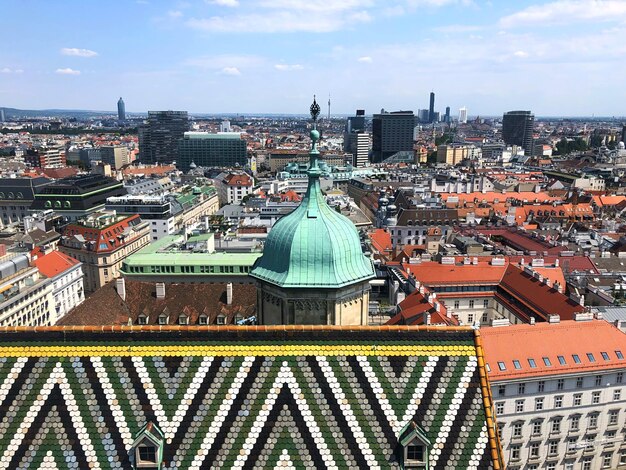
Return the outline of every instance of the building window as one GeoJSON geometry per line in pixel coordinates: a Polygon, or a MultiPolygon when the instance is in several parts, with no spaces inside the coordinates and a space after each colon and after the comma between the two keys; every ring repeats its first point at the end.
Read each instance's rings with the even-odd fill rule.
{"type": "Polygon", "coordinates": [[[576,364],[580,364],[581,362],[579,355],[575,354],[573,354],[572,357],[574,361],[576,364]]]}
{"type": "Polygon", "coordinates": [[[595,378],[595,386],[601,386],[602,384],[602,375],[597,375],[595,378]]]}
{"type": "Polygon", "coordinates": [[[497,402],[496,405],[496,413],[497,415],[501,415],[504,414],[504,402],[497,402]]]}
{"type": "Polygon", "coordinates": [[[559,433],[561,429],[561,424],[562,418],[560,417],[557,417],[553,418],[551,426],[551,432],[554,433],[559,433]]]}
{"type": "Polygon", "coordinates": [[[473,300],[469,300],[469,308],[472,309],[474,308],[474,300],[472,299],[473,300]]]}
{"type": "Polygon", "coordinates": [[[532,435],[540,435],[542,431],[542,422],[541,420],[537,420],[532,422],[532,435]]]}
{"type": "Polygon", "coordinates": [[[564,357],[562,356],[557,356],[557,360],[558,359],[560,365],[566,365],[566,361],[564,357]]]}
{"type": "Polygon", "coordinates": [[[622,354],[621,350],[616,350],[615,353],[616,355],[619,360],[623,360],[624,358],[623,354],[622,354]]]}
{"type": "Polygon", "coordinates": [[[610,468],[612,464],[612,454],[604,454],[602,458],[602,462],[603,468],[610,468]]]}
{"type": "Polygon", "coordinates": [[[504,362],[500,361],[498,363],[498,367],[500,371],[505,371],[506,369],[506,364],[504,362]]]}
{"type": "Polygon", "coordinates": [[[610,410],[609,413],[609,425],[616,425],[618,424],[619,410],[610,410]]]}
{"type": "Polygon", "coordinates": [[[552,462],[550,462],[546,464],[546,470],[556,470],[556,463],[552,462]]]}
{"type": "Polygon", "coordinates": [[[537,397],[539,398],[535,398],[535,410],[538,411],[543,410],[544,404],[544,398],[542,397],[537,397]]]}
{"type": "Polygon", "coordinates": [[[474,322],[474,315],[473,313],[469,313],[468,316],[468,322],[469,324],[473,324],[474,322]]]}
{"type": "Polygon", "coordinates": [[[622,450],[621,449],[619,461],[620,465],[625,465],[626,463],[626,449],[622,450]]]}
{"type": "Polygon", "coordinates": [[[540,444],[538,443],[531,443],[529,449],[529,455],[531,458],[535,458],[539,457],[539,450],[540,444]]]}
{"type": "Polygon", "coordinates": [[[226,317],[223,315],[218,315],[216,321],[217,324],[220,325],[225,325],[226,321],[226,317]]]}
{"type": "Polygon", "coordinates": [[[510,446],[511,454],[511,460],[519,460],[521,456],[521,446],[519,445],[512,445],[510,446]]]}
{"type": "Polygon", "coordinates": [[[570,421],[570,431],[574,432],[579,430],[580,422],[580,416],[578,415],[572,415],[570,421]]]}
{"type": "Polygon", "coordinates": [[[407,460],[415,462],[424,462],[424,447],[420,445],[408,445],[406,449],[406,456],[407,460]]]}
{"type": "Polygon", "coordinates": [[[623,374],[622,372],[618,372],[616,375],[616,383],[622,383],[623,381],[623,374]]]}
{"type": "Polygon", "coordinates": [[[582,470],[592,470],[591,463],[592,463],[592,459],[588,457],[587,456],[584,460],[583,458],[582,466],[582,470]]]}
{"type": "Polygon", "coordinates": [[[601,352],[601,354],[603,358],[605,361],[609,361],[610,360],[609,356],[607,352],[601,352]]]}
{"type": "Polygon", "coordinates": [[[138,448],[139,464],[156,463],[157,459],[157,451],[156,447],[148,445],[140,445],[138,448]]]}
{"type": "Polygon", "coordinates": [[[489,304],[489,300],[487,299],[486,298],[483,302],[483,306],[484,308],[488,308],[489,304]]]}
{"type": "Polygon", "coordinates": [[[582,395],[581,393],[577,393],[573,395],[573,406],[580,406],[582,401],[582,395]]]}
{"type": "Polygon", "coordinates": [[[595,358],[593,354],[594,353],[586,353],[586,355],[589,361],[590,362],[594,363],[595,362],[595,358]]]}
{"type": "Polygon", "coordinates": [[[499,385],[498,388],[498,396],[505,396],[505,392],[506,386],[502,385],[499,385]]]}
{"type": "Polygon", "coordinates": [[[524,412],[524,400],[516,400],[515,405],[515,409],[516,413],[524,412]]]}
{"type": "Polygon", "coordinates": [[[600,391],[594,391],[592,394],[592,404],[599,404],[600,402],[600,391]]]}
{"type": "Polygon", "coordinates": [[[531,368],[536,368],[536,364],[534,359],[530,358],[529,357],[528,361],[531,368]]]}
{"type": "Polygon", "coordinates": [[[554,440],[548,442],[548,455],[556,455],[558,452],[558,441],[554,440]]]}
{"type": "Polygon", "coordinates": [[[593,413],[589,415],[588,420],[588,427],[591,428],[595,428],[597,427],[598,419],[598,415],[597,413],[593,413]]]}
{"type": "Polygon", "coordinates": [[[558,379],[557,382],[557,390],[563,390],[564,388],[564,379],[558,379]]]}
{"type": "Polygon", "coordinates": [[[518,394],[522,395],[523,394],[525,393],[525,383],[519,383],[518,386],[518,394]]]}
{"type": "Polygon", "coordinates": [[[576,388],[583,388],[583,385],[584,381],[583,377],[578,377],[576,380],[576,388]]]}
{"type": "Polygon", "coordinates": [[[542,358],[545,365],[545,366],[549,366],[548,367],[552,365],[550,359],[548,357],[544,357],[542,358]]]}
{"type": "Polygon", "coordinates": [[[198,323],[201,325],[207,325],[208,321],[208,320],[207,316],[203,314],[198,317],[198,323]]]}
{"type": "Polygon", "coordinates": [[[460,302],[457,300],[455,300],[454,303],[454,309],[459,309],[460,307],[460,302]]]}
{"type": "Polygon", "coordinates": [[[616,401],[621,399],[621,389],[617,389],[613,391],[613,400],[616,401]]]}
{"type": "Polygon", "coordinates": [[[513,438],[518,438],[522,437],[522,432],[523,422],[517,422],[512,425],[513,428],[512,435],[513,438]]]}
{"type": "Polygon", "coordinates": [[[544,392],[545,386],[545,381],[541,380],[543,381],[538,381],[537,388],[537,389],[539,393],[544,392]]]}

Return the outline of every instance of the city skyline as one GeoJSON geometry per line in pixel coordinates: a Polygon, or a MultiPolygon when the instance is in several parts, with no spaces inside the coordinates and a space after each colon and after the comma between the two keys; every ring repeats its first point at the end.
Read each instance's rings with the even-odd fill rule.
{"type": "Polygon", "coordinates": [[[333,97],[333,114],[351,115],[358,106],[372,115],[382,109],[428,109],[428,92],[437,94],[436,112],[467,106],[472,115],[499,115],[511,109],[532,109],[537,116],[623,116],[623,93],[614,80],[626,70],[621,58],[626,50],[626,2],[606,0],[569,0],[507,3],[464,0],[405,0],[392,3],[369,0],[318,1],[268,0],[253,3],[242,0],[221,0],[169,3],[142,0],[117,6],[66,1],[63,7],[36,0],[27,11],[19,1],[6,1],[0,8],[4,17],[13,19],[5,25],[5,46],[0,53],[0,106],[24,109],[114,109],[114,101],[122,95],[130,113],[158,109],[181,109],[196,113],[298,113],[309,98],[310,90],[333,97]],[[29,34],[23,34],[23,24],[29,24],[29,34]]]}

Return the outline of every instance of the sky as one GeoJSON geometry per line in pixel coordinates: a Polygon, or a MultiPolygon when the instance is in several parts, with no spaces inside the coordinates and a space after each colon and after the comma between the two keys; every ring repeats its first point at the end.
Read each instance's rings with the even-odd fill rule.
{"type": "Polygon", "coordinates": [[[626,0],[559,0],[555,1],[463,0],[116,0],[100,1],[0,0],[2,31],[0,38],[0,106],[27,109],[71,109],[114,110],[121,95],[129,112],[170,109],[201,113],[306,113],[314,93],[323,104],[323,115],[330,94],[332,114],[349,114],[362,107],[369,114],[385,110],[414,110],[428,107],[429,92],[436,92],[436,109],[443,113],[447,105],[455,116],[461,106],[467,106],[470,116],[499,115],[508,110],[529,109],[539,116],[626,116],[626,0]]]}

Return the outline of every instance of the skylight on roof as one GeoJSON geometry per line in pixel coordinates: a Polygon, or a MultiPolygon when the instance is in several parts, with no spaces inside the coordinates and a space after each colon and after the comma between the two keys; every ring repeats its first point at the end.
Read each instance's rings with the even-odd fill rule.
{"type": "Polygon", "coordinates": [[[593,353],[586,353],[587,357],[590,362],[594,362],[596,361],[594,356],[593,353]]]}
{"type": "Polygon", "coordinates": [[[605,361],[609,361],[610,360],[609,356],[607,352],[601,352],[601,354],[603,358],[605,361]]]}
{"type": "Polygon", "coordinates": [[[576,364],[580,364],[581,362],[579,355],[575,354],[572,355],[574,361],[576,364]]]}
{"type": "Polygon", "coordinates": [[[550,359],[547,357],[542,357],[543,361],[546,366],[550,366],[552,365],[550,359]]]}
{"type": "Polygon", "coordinates": [[[623,354],[622,354],[621,350],[616,350],[615,353],[618,359],[623,360],[624,358],[623,354]]]}
{"type": "Polygon", "coordinates": [[[531,368],[536,368],[536,363],[534,359],[530,358],[529,357],[528,361],[531,368]]]}
{"type": "Polygon", "coordinates": [[[561,366],[562,365],[566,365],[566,361],[564,357],[562,356],[557,356],[558,360],[561,366]]]}
{"type": "Polygon", "coordinates": [[[491,372],[490,366],[487,362],[485,365],[488,372],[491,372]]]}
{"type": "Polygon", "coordinates": [[[521,369],[521,365],[519,360],[513,360],[513,364],[515,369],[521,369]]]}
{"type": "Polygon", "coordinates": [[[505,371],[506,369],[506,364],[503,362],[499,361],[498,364],[499,370],[501,371],[505,371]]]}

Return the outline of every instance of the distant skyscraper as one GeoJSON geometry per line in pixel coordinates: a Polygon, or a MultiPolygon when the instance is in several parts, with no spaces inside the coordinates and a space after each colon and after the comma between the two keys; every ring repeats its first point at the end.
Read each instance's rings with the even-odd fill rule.
{"type": "Polygon", "coordinates": [[[435,113],[434,109],[435,103],[435,93],[431,91],[430,95],[429,114],[429,122],[434,122],[435,118],[435,113]]]}
{"type": "Polygon", "coordinates": [[[117,103],[118,115],[118,120],[123,121],[126,119],[125,110],[125,104],[122,98],[123,97],[120,97],[117,103]]]}
{"type": "Polygon", "coordinates": [[[450,107],[448,106],[447,105],[445,113],[445,117],[444,119],[446,123],[450,123],[450,107]]]}
{"type": "Polygon", "coordinates": [[[502,137],[506,145],[516,145],[524,148],[524,154],[528,156],[533,154],[533,141],[534,115],[529,111],[513,111],[504,113],[503,118],[502,133],[502,137]]]}
{"type": "Polygon", "coordinates": [[[357,133],[365,130],[365,110],[361,109],[357,109],[355,116],[348,117],[346,123],[344,131],[344,151],[349,153],[353,153],[355,149],[356,137],[357,133]]]}
{"type": "Polygon", "coordinates": [[[3,108],[0,108],[0,122],[4,122],[5,120],[5,112],[3,108]]]}
{"type": "Polygon", "coordinates": [[[147,120],[139,128],[139,143],[140,161],[151,164],[158,163],[171,163],[177,160],[178,154],[178,144],[179,140],[183,139],[184,133],[189,130],[188,112],[184,111],[149,111],[147,120]]]}
{"type": "Polygon", "coordinates": [[[418,119],[420,123],[428,123],[430,118],[428,109],[421,109],[419,110],[418,111],[418,119]]]}
{"type": "Polygon", "coordinates": [[[400,151],[413,151],[413,146],[415,123],[415,117],[412,111],[398,111],[396,112],[376,114],[373,117],[372,132],[372,162],[378,163],[400,151]]]}
{"type": "Polygon", "coordinates": [[[624,125],[623,126],[621,140],[623,142],[626,144],[626,124],[624,125]]]}
{"type": "Polygon", "coordinates": [[[467,123],[467,121],[468,111],[466,107],[463,107],[459,109],[459,123],[463,123],[463,124],[467,123]]]}

